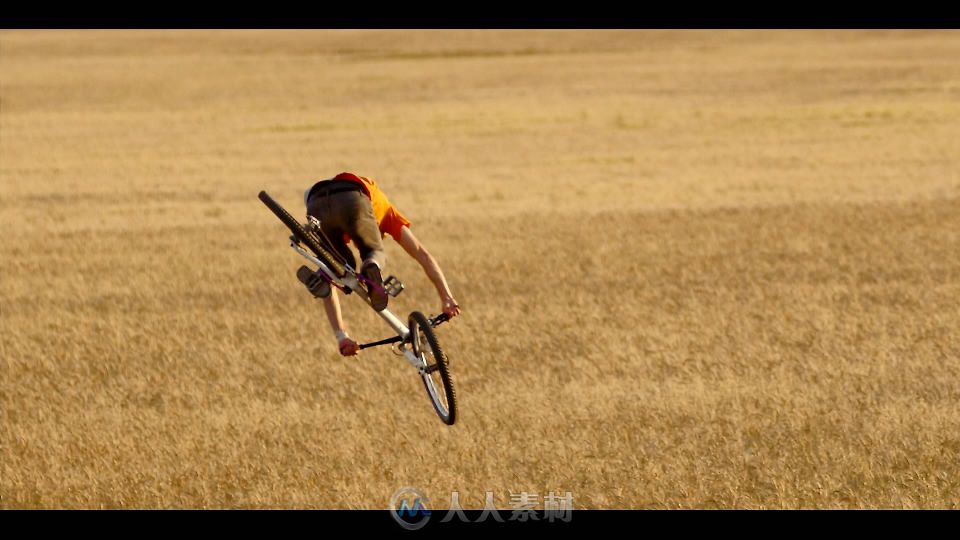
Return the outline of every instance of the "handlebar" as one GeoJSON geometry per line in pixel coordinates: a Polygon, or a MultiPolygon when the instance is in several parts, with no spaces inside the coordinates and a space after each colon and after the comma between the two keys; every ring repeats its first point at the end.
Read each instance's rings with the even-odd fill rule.
{"type": "MultiPolygon", "coordinates": [[[[361,350],[366,348],[388,344],[395,343],[402,341],[401,336],[396,336],[386,339],[369,343],[362,344],[358,345],[361,350]]],[[[428,318],[431,327],[435,327],[444,322],[450,321],[446,313],[442,313],[432,318],[428,318]]]]}

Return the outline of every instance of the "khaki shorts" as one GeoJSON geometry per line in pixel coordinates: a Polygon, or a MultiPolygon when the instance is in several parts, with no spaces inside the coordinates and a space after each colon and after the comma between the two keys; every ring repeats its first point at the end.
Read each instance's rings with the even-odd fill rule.
{"type": "Polygon", "coordinates": [[[338,254],[355,270],[359,271],[353,252],[344,241],[343,236],[347,234],[358,249],[363,265],[374,262],[383,270],[385,259],[381,233],[375,217],[370,199],[361,190],[344,191],[325,195],[323,191],[340,189],[358,185],[348,181],[330,181],[315,189],[307,204],[307,214],[320,220],[321,229],[338,254]]]}

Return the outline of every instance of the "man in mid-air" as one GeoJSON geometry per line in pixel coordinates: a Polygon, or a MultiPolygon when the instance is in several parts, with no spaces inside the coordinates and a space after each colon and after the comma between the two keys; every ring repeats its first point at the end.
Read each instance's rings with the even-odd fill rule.
{"type": "MultiPolygon", "coordinates": [[[[387,307],[388,296],[383,287],[382,271],[386,260],[382,240],[387,233],[412,257],[420,264],[440,295],[443,313],[452,318],[460,314],[459,305],[453,297],[442,271],[438,264],[409,228],[411,222],[394,207],[374,180],[347,172],[343,172],[330,179],[317,182],[304,193],[307,215],[319,219],[321,231],[341,257],[354,269],[358,268],[353,254],[347,244],[353,241],[362,259],[359,273],[380,287],[370,287],[369,298],[375,310],[380,311],[387,307]]],[[[360,345],[348,336],[343,323],[337,294],[333,293],[324,297],[325,311],[337,340],[340,353],[345,356],[357,355],[360,345]]]]}

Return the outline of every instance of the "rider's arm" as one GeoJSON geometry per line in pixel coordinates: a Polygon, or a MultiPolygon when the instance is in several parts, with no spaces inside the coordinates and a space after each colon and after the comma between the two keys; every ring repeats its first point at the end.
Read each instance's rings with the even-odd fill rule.
{"type": "Polygon", "coordinates": [[[358,353],[357,343],[347,336],[345,328],[342,319],[338,296],[338,291],[334,290],[328,296],[324,298],[324,305],[326,314],[331,327],[335,334],[341,354],[348,355],[352,355],[358,353]]]}
{"type": "Polygon", "coordinates": [[[443,303],[443,310],[448,316],[453,317],[459,314],[459,307],[451,292],[441,269],[436,261],[408,227],[404,226],[401,230],[399,242],[406,252],[420,264],[428,277],[434,285],[443,303]]]}

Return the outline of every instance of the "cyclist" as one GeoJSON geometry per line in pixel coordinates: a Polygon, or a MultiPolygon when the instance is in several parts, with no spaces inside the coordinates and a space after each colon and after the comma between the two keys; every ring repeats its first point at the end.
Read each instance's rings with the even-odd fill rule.
{"type": "MultiPolygon", "coordinates": [[[[369,288],[369,298],[374,309],[381,311],[387,307],[388,296],[383,287],[382,271],[385,261],[382,239],[387,233],[412,257],[418,262],[439,293],[443,311],[450,319],[460,314],[460,309],[450,290],[440,266],[410,229],[411,222],[393,206],[374,180],[348,172],[343,172],[330,179],[319,181],[304,193],[307,215],[318,218],[322,232],[339,255],[354,269],[358,268],[353,253],[347,244],[354,243],[362,259],[359,273],[379,286],[369,288]]],[[[338,343],[339,352],[346,357],[359,353],[359,344],[348,336],[342,318],[338,297],[335,293],[324,296],[325,311],[338,343]]]]}

